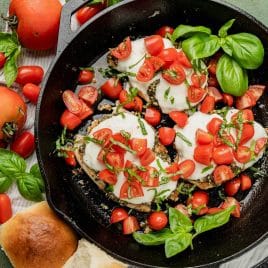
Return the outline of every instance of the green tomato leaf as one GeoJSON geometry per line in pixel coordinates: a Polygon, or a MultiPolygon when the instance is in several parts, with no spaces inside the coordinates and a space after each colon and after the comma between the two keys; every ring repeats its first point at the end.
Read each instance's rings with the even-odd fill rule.
{"type": "Polygon", "coordinates": [[[225,224],[229,221],[231,212],[235,209],[235,206],[231,206],[223,211],[221,211],[217,213],[209,215],[206,215],[197,219],[194,223],[194,229],[195,229],[197,234],[199,234],[208,231],[212,229],[217,228],[225,224]]]}
{"type": "Polygon", "coordinates": [[[204,34],[198,33],[200,34],[196,34],[190,38],[183,41],[182,44],[182,49],[191,60],[205,58],[214,55],[220,48],[220,38],[219,38],[215,35],[210,35],[204,34]]]}
{"type": "Polygon", "coordinates": [[[232,19],[228,21],[219,29],[218,34],[219,37],[224,38],[229,34],[227,33],[228,31],[232,26],[235,21],[235,19],[232,19]]]}
{"type": "Polygon", "coordinates": [[[11,185],[12,183],[12,179],[9,177],[8,177],[0,171],[0,193],[3,193],[7,191],[11,185]]]}
{"type": "Polygon", "coordinates": [[[245,93],[248,88],[248,76],[246,70],[240,67],[240,65],[234,60],[230,57],[228,55],[224,54],[219,60],[217,66],[216,76],[222,90],[226,93],[236,96],[241,96],[245,93]]]}
{"type": "Polygon", "coordinates": [[[197,33],[204,33],[210,35],[211,33],[211,29],[208,28],[203,26],[195,26],[185,25],[181,24],[175,28],[173,34],[172,32],[171,38],[172,42],[174,42],[179,38],[186,35],[189,37],[190,36],[197,33]]]}
{"type": "Polygon", "coordinates": [[[240,66],[246,69],[256,69],[263,63],[264,55],[264,48],[262,43],[260,39],[256,36],[252,34],[248,33],[237,33],[239,34],[235,34],[227,36],[225,44],[223,48],[226,53],[230,55],[230,51],[232,52],[231,56],[235,59],[240,66]]]}
{"type": "Polygon", "coordinates": [[[174,208],[170,207],[169,210],[169,220],[170,228],[173,233],[182,232],[190,232],[193,228],[192,222],[191,222],[190,218],[186,216],[178,210],[174,208]]]}
{"type": "Polygon", "coordinates": [[[148,233],[146,234],[142,232],[134,232],[133,234],[133,238],[139,243],[148,246],[154,246],[164,244],[166,240],[174,236],[174,234],[167,228],[164,229],[160,231],[148,233]]]}
{"type": "Polygon", "coordinates": [[[12,85],[15,80],[16,79],[18,70],[17,69],[17,59],[20,54],[21,50],[19,47],[18,49],[14,50],[9,56],[4,66],[4,75],[6,83],[8,87],[12,85]]]}
{"type": "Polygon", "coordinates": [[[183,232],[175,234],[172,238],[168,238],[165,242],[165,254],[167,258],[174,256],[183,251],[188,247],[191,245],[192,239],[192,234],[190,233],[186,233],[183,232]]]}
{"type": "Polygon", "coordinates": [[[36,178],[31,174],[23,173],[25,174],[22,174],[21,178],[17,180],[17,183],[18,189],[21,195],[26,199],[32,201],[42,201],[43,199],[42,193],[41,193],[40,189],[39,184],[36,178]]]}
{"type": "Polygon", "coordinates": [[[25,172],[26,168],[26,163],[24,159],[17,154],[11,151],[4,149],[0,149],[0,171],[5,175],[11,178],[17,179],[17,176],[20,176],[20,174],[25,172]]]}

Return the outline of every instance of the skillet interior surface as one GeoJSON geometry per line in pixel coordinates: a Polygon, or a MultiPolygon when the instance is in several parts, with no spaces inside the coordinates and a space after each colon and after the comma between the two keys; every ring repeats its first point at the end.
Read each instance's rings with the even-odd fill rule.
{"type": "MultiPolygon", "coordinates": [[[[109,226],[109,217],[111,210],[116,204],[107,198],[84,173],[75,174],[65,164],[63,160],[56,157],[53,153],[55,146],[55,142],[62,130],[59,124],[59,119],[64,107],[61,97],[62,91],[66,89],[75,89],[80,66],[91,65],[111,47],[115,46],[125,37],[129,35],[134,38],[151,34],[162,25],[169,25],[174,27],[179,24],[202,25],[209,26],[215,34],[223,23],[232,18],[238,19],[229,33],[245,31],[255,34],[263,41],[266,53],[265,62],[261,68],[257,71],[250,73],[251,83],[259,83],[268,85],[268,33],[266,28],[248,15],[219,1],[185,0],[145,0],[135,1],[131,0],[120,4],[115,8],[108,9],[85,25],[75,34],[69,43],[70,36],[64,36],[64,26],[60,26],[62,30],[57,55],[43,82],[43,89],[38,103],[35,128],[37,140],[37,154],[46,185],[46,192],[48,201],[54,210],[75,228],[79,234],[85,237],[119,259],[138,266],[155,267],[188,267],[212,265],[237,255],[265,237],[268,230],[268,198],[268,185],[264,181],[268,178],[259,176],[255,182],[254,186],[246,196],[240,196],[243,204],[242,215],[240,219],[233,219],[226,225],[218,229],[201,235],[194,242],[194,251],[188,250],[170,259],[165,259],[163,247],[145,247],[138,244],[130,237],[121,235],[113,226],[109,226]]],[[[268,128],[267,99],[267,92],[254,111],[257,120],[268,128]]],[[[258,166],[266,173],[268,161],[264,158],[258,166]]]]}

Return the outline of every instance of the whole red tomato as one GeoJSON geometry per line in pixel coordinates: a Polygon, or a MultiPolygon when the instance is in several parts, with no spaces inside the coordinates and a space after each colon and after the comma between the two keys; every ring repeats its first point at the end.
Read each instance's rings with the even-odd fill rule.
{"type": "Polygon", "coordinates": [[[18,21],[17,29],[16,30],[20,41],[23,46],[29,49],[38,50],[45,50],[50,49],[56,46],[60,21],[60,17],[62,6],[59,0],[12,0],[9,7],[9,16],[16,16],[18,21]]]}
{"type": "Polygon", "coordinates": [[[0,140],[12,138],[16,132],[19,132],[23,127],[25,123],[27,115],[27,109],[26,105],[21,97],[14,91],[6,87],[0,86],[0,140]]]}

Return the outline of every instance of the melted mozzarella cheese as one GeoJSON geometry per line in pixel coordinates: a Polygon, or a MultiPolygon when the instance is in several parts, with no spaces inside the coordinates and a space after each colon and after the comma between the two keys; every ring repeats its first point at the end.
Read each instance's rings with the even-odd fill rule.
{"type": "MultiPolygon", "coordinates": [[[[187,82],[183,82],[182,84],[178,85],[174,85],[169,83],[163,78],[161,74],[158,74],[149,81],[145,82],[138,81],[135,76],[129,76],[129,83],[128,87],[134,87],[138,88],[141,95],[147,101],[149,101],[149,97],[147,91],[148,87],[157,80],[160,80],[156,87],[155,96],[161,109],[163,113],[168,113],[175,110],[178,111],[189,109],[189,106],[187,102],[187,91],[188,85],[186,84],[192,85],[191,76],[194,71],[192,68],[183,68],[186,74],[186,78],[187,82]]],[[[130,55],[127,59],[123,60],[119,60],[116,69],[123,72],[129,72],[135,74],[138,72],[144,61],[145,56],[147,52],[144,43],[144,38],[143,38],[132,41],[132,51],[130,55]]],[[[164,48],[169,48],[174,47],[169,39],[163,38],[164,44],[164,48]]],[[[191,103],[191,107],[196,105],[203,100],[202,99],[196,103],[191,103]]],[[[205,82],[202,87],[206,86],[207,82],[205,82]]]]}
{"type": "MultiPolygon", "coordinates": [[[[89,136],[93,137],[94,132],[103,128],[107,128],[111,129],[114,134],[123,130],[130,133],[131,138],[147,138],[147,147],[152,149],[154,147],[155,139],[155,131],[145,120],[141,119],[144,124],[147,134],[146,136],[143,135],[138,121],[138,117],[130,113],[124,113],[124,117],[121,115],[117,115],[102,121],[95,127],[90,132],[89,136]]],[[[170,181],[167,183],[163,184],[158,187],[142,187],[143,189],[144,196],[135,198],[127,199],[123,199],[128,202],[134,204],[150,203],[153,199],[156,192],[151,189],[156,189],[158,193],[164,190],[166,191],[163,195],[165,199],[167,197],[176,189],[177,181],[170,181]]],[[[86,144],[83,160],[88,167],[97,171],[100,171],[106,168],[104,164],[97,160],[97,156],[101,149],[100,145],[96,144],[92,142],[86,144]]],[[[119,198],[120,196],[120,191],[121,187],[125,180],[124,172],[120,172],[117,177],[117,183],[113,186],[114,195],[119,198]]],[[[138,157],[126,151],[124,159],[126,163],[127,159],[140,167],[141,164],[138,157]]],[[[163,168],[167,167],[168,163],[156,157],[155,161],[149,165],[155,167],[159,172],[159,168],[157,164],[157,158],[163,168]]],[[[159,179],[160,180],[165,175],[161,175],[159,179]]]]}
{"type": "MultiPolygon", "coordinates": [[[[223,118],[216,114],[205,114],[201,112],[197,112],[189,117],[187,125],[182,129],[177,126],[174,127],[175,131],[179,132],[189,140],[193,145],[189,145],[176,135],[175,143],[175,147],[178,152],[180,156],[181,161],[188,159],[192,159],[195,163],[195,170],[189,179],[194,180],[204,180],[206,176],[212,174],[216,166],[216,164],[212,161],[211,163],[212,167],[204,172],[204,168],[206,168],[206,166],[197,162],[193,158],[194,150],[196,146],[195,135],[197,129],[201,129],[207,131],[206,125],[214,118],[223,118]]],[[[254,135],[251,140],[243,145],[250,147],[252,140],[256,140],[263,137],[267,137],[265,129],[258,123],[254,121],[253,123],[254,129],[254,135]]],[[[235,165],[239,167],[243,170],[250,167],[255,163],[263,156],[264,150],[252,160],[245,164],[240,163],[234,159],[235,165]]],[[[231,122],[231,116],[239,111],[235,109],[232,109],[227,113],[226,118],[227,122],[231,122]]],[[[236,138],[236,130],[232,128],[230,133],[236,138]]]]}

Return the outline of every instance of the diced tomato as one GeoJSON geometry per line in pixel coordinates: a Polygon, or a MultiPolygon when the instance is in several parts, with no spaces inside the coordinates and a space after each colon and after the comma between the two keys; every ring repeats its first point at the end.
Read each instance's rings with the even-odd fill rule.
{"type": "Polygon", "coordinates": [[[152,64],[150,60],[146,59],[145,59],[143,64],[139,69],[137,74],[136,75],[136,79],[139,81],[143,82],[147,82],[151,80],[154,76],[155,73],[153,64],[152,64]]]}
{"type": "Polygon", "coordinates": [[[173,111],[169,113],[169,117],[181,128],[184,128],[187,123],[188,119],[188,115],[186,113],[178,111],[173,111]]]}
{"type": "Polygon", "coordinates": [[[244,164],[249,162],[251,158],[251,152],[249,147],[245,146],[238,146],[238,147],[234,153],[235,158],[238,162],[243,163],[244,163],[244,164]]]}
{"type": "Polygon", "coordinates": [[[127,211],[123,208],[118,207],[118,208],[113,209],[113,212],[112,210],[110,221],[112,224],[115,223],[125,220],[128,216],[128,215],[127,211]]]}
{"type": "Polygon", "coordinates": [[[193,73],[191,76],[192,87],[193,86],[197,88],[202,87],[203,87],[203,86],[206,81],[206,76],[205,74],[201,74],[193,73]]]}
{"type": "Polygon", "coordinates": [[[107,96],[109,98],[115,100],[113,99],[118,99],[121,91],[123,90],[121,82],[117,79],[113,77],[111,78],[110,78],[100,87],[103,94],[107,96]]]}
{"type": "Polygon", "coordinates": [[[162,127],[158,129],[159,136],[159,140],[162,144],[166,146],[172,144],[175,138],[176,133],[174,129],[172,128],[166,127],[162,127]]]}
{"type": "Polygon", "coordinates": [[[72,113],[68,110],[66,109],[61,116],[60,120],[60,124],[64,127],[65,127],[69,130],[73,130],[81,124],[82,122],[80,118],[72,113]]]}
{"type": "Polygon", "coordinates": [[[188,99],[191,103],[195,103],[200,102],[205,95],[206,94],[206,90],[200,87],[201,88],[196,88],[192,86],[189,86],[188,89],[187,95],[188,99]]]}
{"type": "Polygon", "coordinates": [[[140,229],[140,228],[137,218],[134,216],[128,216],[127,218],[123,220],[123,234],[126,235],[131,234],[140,229]]]}
{"type": "Polygon", "coordinates": [[[249,190],[252,186],[252,182],[251,178],[247,175],[245,174],[241,174],[240,178],[241,182],[241,189],[242,191],[249,190]]]}
{"type": "Polygon", "coordinates": [[[142,112],[143,106],[143,102],[141,98],[137,96],[135,97],[134,98],[134,106],[133,110],[138,112],[142,112]]]}
{"type": "Polygon", "coordinates": [[[220,207],[224,209],[226,209],[232,206],[235,206],[235,208],[233,212],[230,214],[233,215],[235,217],[240,218],[240,203],[233,197],[227,197],[223,203],[222,203],[220,207]]]}
{"type": "MultiPolygon", "coordinates": [[[[179,164],[175,162],[176,163],[173,163],[165,169],[167,174],[174,174],[178,172],[179,170],[179,164]]],[[[180,175],[176,175],[170,178],[170,179],[174,181],[177,181],[180,177],[180,175]]]]}
{"type": "Polygon", "coordinates": [[[140,161],[142,166],[147,166],[151,164],[155,159],[155,155],[153,151],[149,148],[147,148],[144,153],[144,155],[143,153],[140,157],[140,161]]]}
{"type": "Polygon", "coordinates": [[[184,67],[187,68],[192,68],[192,64],[191,63],[183,51],[182,50],[178,52],[177,51],[176,61],[184,67]]]}
{"type": "Polygon", "coordinates": [[[185,72],[183,68],[180,64],[176,63],[172,63],[168,68],[163,71],[162,76],[167,82],[174,85],[178,85],[184,82],[186,78],[186,76],[185,72]]]}
{"type": "Polygon", "coordinates": [[[155,56],[159,54],[164,48],[164,43],[163,38],[159,35],[150,35],[152,36],[145,37],[144,40],[146,50],[148,51],[150,55],[155,56]]]}
{"type": "Polygon", "coordinates": [[[223,100],[223,96],[220,92],[216,87],[209,86],[208,89],[208,95],[209,95],[213,97],[214,97],[216,103],[223,100]]]}
{"type": "Polygon", "coordinates": [[[239,144],[239,145],[243,145],[244,144],[248,141],[254,136],[254,132],[255,132],[254,128],[252,124],[245,123],[244,125],[243,123],[242,129],[242,133],[241,138],[239,144]]]}
{"type": "Polygon", "coordinates": [[[81,112],[82,108],[82,105],[79,99],[75,94],[75,93],[70,90],[65,90],[62,95],[62,98],[65,105],[68,110],[72,113],[76,115],[77,115],[81,112]]]}
{"type": "Polygon", "coordinates": [[[234,100],[233,96],[229,94],[225,93],[222,94],[223,98],[223,103],[224,103],[228,106],[230,107],[233,106],[234,100]]]}
{"type": "Polygon", "coordinates": [[[147,58],[151,63],[153,67],[154,71],[155,72],[156,72],[162,68],[164,66],[165,62],[164,63],[163,59],[160,58],[155,56],[150,56],[152,57],[147,58]]]}
{"type": "Polygon", "coordinates": [[[128,93],[126,90],[122,90],[119,95],[119,100],[122,105],[123,103],[123,107],[126,109],[130,110],[134,110],[136,103],[135,104],[134,100],[129,100],[128,93]]]}
{"type": "Polygon", "coordinates": [[[147,139],[135,138],[134,138],[129,141],[131,149],[135,151],[138,157],[139,156],[140,156],[145,153],[145,151],[147,148],[147,139]]]}
{"type": "Polygon", "coordinates": [[[160,123],[161,119],[161,114],[159,110],[153,107],[149,107],[147,108],[146,109],[144,118],[150,125],[155,126],[156,126],[160,123]]]}
{"type": "Polygon", "coordinates": [[[233,178],[235,179],[226,182],[224,186],[225,193],[229,196],[234,196],[238,191],[240,187],[241,182],[240,178],[233,178]]]}
{"type": "Polygon", "coordinates": [[[208,69],[209,73],[215,76],[216,75],[216,71],[218,60],[218,59],[213,58],[211,59],[210,60],[208,65],[208,69]]]}
{"type": "Polygon", "coordinates": [[[206,125],[208,126],[206,126],[209,132],[213,135],[217,135],[223,122],[223,120],[219,118],[214,118],[206,125]]]}
{"type": "Polygon", "coordinates": [[[209,133],[201,129],[197,129],[196,134],[196,140],[197,144],[201,145],[210,144],[213,140],[213,136],[209,133]]]}
{"type": "Polygon", "coordinates": [[[213,208],[209,208],[207,212],[207,214],[215,214],[219,212],[223,211],[223,209],[218,207],[211,207],[213,208]]]}
{"type": "Polygon", "coordinates": [[[106,159],[109,165],[110,165],[116,169],[117,170],[119,170],[123,168],[124,166],[124,155],[120,153],[112,152],[108,152],[106,155],[106,159]]]}
{"type": "Polygon", "coordinates": [[[122,185],[120,189],[120,199],[125,199],[129,198],[129,195],[130,183],[126,180],[122,185]]]}
{"type": "Polygon", "coordinates": [[[206,96],[201,104],[200,109],[200,111],[207,114],[211,112],[215,109],[215,101],[214,97],[207,95],[209,96],[206,96]]]}
{"type": "Polygon", "coordinates": [[[242,123],[246,123],[254,121],[254,116],[252,110],[248,109],[243,109],[245,110],[242,110],[238,112],[233,115],[232,115],[231,119],[235,126],[237,127],[239,126],[239,122],[237,120],[239,114],[240,114],[242,123]]]}
{"type": "Polygon", "coordinates": [[[154,33],[157,34],[165,38],[167,35],[168,34],[172,34],[174,30],[175,29],[169,26],[163,26],[161,27],[154,33]]]}
{"type": "Polygon", "coordinates": [[[177,50],[174,48],[165,48],[167,49],[163,49],[157,56],[163,60],[164,60],[165,63],[164,68],[168,68],[174,61],[176,61],[178,54],[177,50]]]}
{"type": "Polygon", "coordinates": [[[174,207],[174,208],[181,212],[183,214],[188,217],[190,216],[189,213],[188,209],[187,208],[184,204],[179,204],[174,207]]]}
{"type": "Polygon", "coordinates": [[[193,210],[199,210],[197,214],[200,215],[201,215],[205,214],[208,210],[207,205],[209,201],[209,196],[207,192],[203,191],[199,190],[201,191],[195,191],[191,197],[189,197],[187,201],[187,205],[191,205],[193,210]]]}
{"type": "MultiPolygon", "coordinates": [[[[128,146],[128,141],[122,134],[118,132],[118,133],[113,134],[111,137],[112,140],[113,138],[113,140],[122,144],[128,146]]],[[[123,154],[127,151],[126,150],[118,145],[115,145],[115,143],[112,147],[113,150],[119,153],[123,154]]]]}
{"type": "Polygon", "coordinates": [[[146,166],[146,171],[139,171],[138,174],[143,180],[143,186],[148,187],[158,187],[159,185],[159,176],[156,168],[150,166],[146,166]]]}
{"type": "Polygon", "coordinates": [[[87,105],[92,106],[97,100],[98,96],[98,92],[96,88],[92,86],[84,86],[80,88],[78,93],[78,97],[86,103],[87,105]]]}
{"type": "Polygon", "coordinates": [[[254,148],[254,153],[257,155],[264,149],[267,143],[267,138],[265,137],[261,138],[260,138],[256,140],[255,149],[254,148]]]}
{"type": "Polygon", "coordinates": [[[213,179],[215,183],[215,184],[219,185],[229,180],[230,180],[235,177],[235,176],[230,166],[224,165],[220,165],[216,167],[213,173],[213,179]]]}
{"type": "Polygon", "coordinates": [[[76,160],[75,155],[73,151],[65,151],[66,155],[65,160],[66,164],[70,166],[75,167],[77,163],[76,164],[76,160]]]}
{"type": "Polygon", "coordinates": [[[94,138],[100,141],[102,141],[102,146],[106,146],[109,142],[112,135],[112,130],[108,128],[103,128],[101,129],[100,129],[94,132],[93,135],[94,138]]]}
{"type": "Polygon", "coordinates": [[[195,162],[191,160],[185,160],[180,163],[179,162],[178,168],[181,173],[180,177],[184,178],[185,179],[186,179],[192,175],[195,169],[195,162]]]}
{"type": "Polygon", "coordinates": [[[249,92],[251,93],[251,97],[252,95],[255,101],[255,104],[263,94],[264,90],[265,90],[266,86],[262,85],[250,85],[248,91],[249,92]]]}
{"type": "Polygon", "coordinates": [[[244,109],[254,106],[256,104],[255,100],[253,96],[250,92],[247,91],[243,96],[239,97],[236,98],[236,102],[235,104],[237,109],[241,110],[244,109]]]}
{"type": "Polygon", "coordinates": [[[218,147],[219,146],[224,145],[235,144],[235,140],[233,136],[230,134],[228,134],[224,132],[222,135],[222,138],[217,135],[214,136],[213,143],[214,147],[218,147]],[[229,143],[227,144],[225,142],[225,141],[229,143]]]}
{"type": "Polygon", "coordinates": [[[207,166],[210,165],[211,160],[212,156],[212,153],[213,147],[210,143],[209,145],[199,145],[195,147],[194,152],[194,160],[198,162],[199,163],[203,164],[207,166]]]}
{"type": "Polygon", "coordinates": [[[153,230],[159,231],[160,230],[161,230],[167,225],[168,221],[167,215],[162,211],[153,211],[149,216],[147,220],[148,222],[149,227],[153,230]]]}
{"type": "Polygon", "coordinates": [[[218,80],[217,80],[216,76],[212,75],[211,74],[208,78],[208,82],[207,80],[208,86],[217,87],[219,86],[218,80]]]}
{"type": "Polygon", "coordinates": [[[81,104],[82,104],[82,108],[80,113],[76,115],[81,119],[82,120],[83,120],[87,118],[88,117],[93,114],[93,111],[84,101],[80,100],[81,104]]]}
{"type": "Polygon", "coordinates": [[[130,184],[130,198],[132,198],[144,196],[144,195],[141,183],[139,181],[135,180],[133,181],[131,181],[130,184]]]}
{"type": "Polygon", "coordinates": [[[105,149],[101,149],[98,154],[97,156],[97,160],[101,162],[103,162],[104,158],[104,157],[106,154],[107,153],[105,149]]]}
{"type": "Polygon", "coordinates": [[[221,145],[215,148],[214,148],[212,156],[214,162],[219,165],[228,165],[232,163],[234,159],[233,154],[231,147],[230,147],[226,145],[221,145]]]}
{"type": "Polygon", "coordinates": [[[131,53],[132,49],[132,45],[131,42],[130,37],[126,37],[116,48],[111,49],[111,55],[120,60],[123,60],[129,57],[131,53]]]}
{"type": "Polygon", "coordinates": [[[85,68],[86,69],[82,69],[79,74],[78,81],[80,84],[84,84],[91,83],[94,77],[94,71],[90,70],[89,70],[85,68]]]}
{"type": "Polygon", "coordinates": [[[115,185],[117,182],[117,176],[113,173],[107,169],[103,169],[105,170],[100,171],[98,175],[99,178],[103,181],[109,184],[110,185],[115,185]]]}

